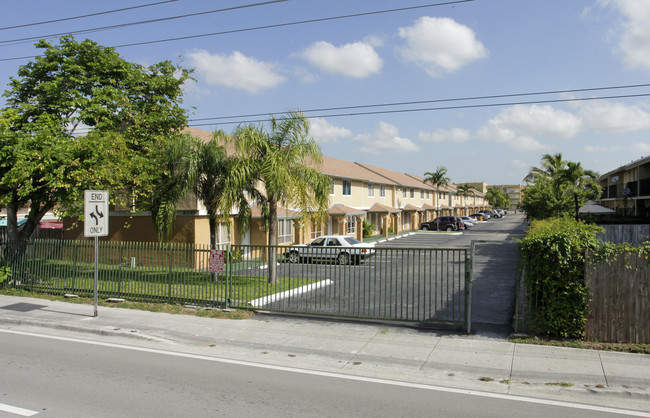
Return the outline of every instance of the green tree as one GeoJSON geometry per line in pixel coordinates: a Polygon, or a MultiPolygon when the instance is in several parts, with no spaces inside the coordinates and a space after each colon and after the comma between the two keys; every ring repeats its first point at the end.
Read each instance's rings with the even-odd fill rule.
{"type": "Polygon", "coordinates": [[[151,157],[166,145],[166,140],[187,125],[186,111],[182,107],[182,85],[190,76],[190,72],[166,61],[147,67],[128,62],[110,48],[103,47],[90,40],[78,42],[71,37],[61,37],[57,46],[45,41],[37,42],[36,47],[43,50],[42,55],[19,68],[17,77],[10,77],[9,89],[5,91],[6,107],[1,111],[2,133],[0,140],[0,207],[7,207],[9,238],[26,238],[30,236],[46,212],[55,208],[80,214],[84,189],[94,188],[109,189],[113,201],[118,195],[124,200],[149,209],[152,199],[151,191],[158,180],[160,161],[151,157]],[[29,206],[28,221],[18,230],[16,216],[18,209],[29,206]]]}
{"type": "Polygon", "coordinates": [[[313,139],[309,137],[309,122],[302,112],[291,112],[278,119],[272,116],[268,133],[262,126],[247,125],[239,126],[234,134],[239,158],[238,164],[233,168],[227,188],[229,193],[225,202],[234,204],[238,201],[237,191],[244,189],[249,191],[249,195],[254,203],[261,205],[269,240],[268,268],[269,280],[273,284],[276,280],[276,252],[274,246],[278,245],[278,206],[300,209],[304,220],[314,213],[321,220],[325,217],[329,202],[330,179],[315,168],[320,163],[322,156],[320,149],[313,139]]]}
{"type": "Polygon", "coordinates": [[[197,174],[193,189],[198,199],[201,200],[206,209],[209,218],[210,240],[211,249],[216,249],[217,237],[217,227],[219,222],[228,222],[230,211],[233,207],[238,207],[239,223],[244,231],[248,229],[249,216],[250,211],[247,196],[255,192],[250,183],[242,185],[235,184],[230,177],[236,166],[237,161],[235,157],[229,157],[224,146],[230,141],[228,137],[222,130],[216,130],[209,142],[200,144],[197,154],[197,174]],[[227,188],[231,183],[235,186],[228,190],[227,188]]]}
{"type": "Polygon", "coordinates": [[[486,200],[495,208],[503,208],[508,207],[510,203],[510,199],[507,194],[497,187],[489,187],[486,194],[486,200]]]}
{"type": "Polygon", "coordinates": [[[561,152],[553,155],[546,154],[542,157],[541,168],[532,168],[526,179],[528,185],[522,203],[522,207],[533,219],[543,219],[573,215],[577,220],[579,207],[585,203],[590,197],[595,198],[600,197],[601,189],[597,181],[598,174],[590,170],[585,169],[579,163],[563,160],[561,152]]]}
{"type": "MultiPolygon", "coordinates": [[[[448,185],[451,179],[447,175],[447,169],[443,166],[438,166],[434,172],[424,172],[424,178],[425,176],[424,182],[430,184],[435,187],[436,193],[436,209],[440,208],[439,207],[439,188],[448,185]]],[[[439,224],[438,227],[439,230],[439,224]]]]}
{"type": "Polygon", "coordinates": [[[474,189],[468,184],[463,184],[456,186],[457,188],[457,195],[464,197],[473,196],[475,195],[474,189]]]}
{"type": "Polygon", "coordinates": [[[197,180],[197,154],[200,144],[196,139],[187,134],[182,135],[175,135],[165,140],[165,144],[160,150],[160,155],[155,159],[161,161],[158,178],[154,181],[154,187],[151,199],[150,209],[155,230],[159,241],[165,242],[170,240],[177,212],[178,202],[188,195],[197,180]]]}
{"type": "Polygon", "coordinates": [[[590,197],[599,198],[602,192],[602,189],[598,182],[599,175],[594,171],[583,168],[580,162],[567,162],[566,168],[561,171],[558,179],[564,191],[573,198],[574,216],[577,221],[579,217],[579,210],[580,206],[584,205],[590,197]]]}

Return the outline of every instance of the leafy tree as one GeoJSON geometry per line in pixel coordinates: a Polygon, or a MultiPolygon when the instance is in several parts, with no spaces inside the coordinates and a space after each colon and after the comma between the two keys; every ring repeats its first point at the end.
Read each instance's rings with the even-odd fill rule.
{"type": "Polygon", "coordinates": [[[566,194],[572,196],[574,205],[574,213],[576,221],[579,217],[579,209],[581,205],[585,204],[589,197],[600,197],[602,190],[597,180],[599,176],[596,172],[583,168],[580,162],[567,162],[566,168],[561,171],[559,175],[559,181],[564,189],[566,194]]]}
{"type": "Polygon", "coordinates": [[[78,42],[71,37],[61,37],[57,46],[42,40],[35,45],[43,51],[42,55],[19,68],[17,77],[10,77],[9,89],[5,91],[6,107],[1,111],[0,166],[0,207],[7,207],[9,238],[26,238],[30,236],[46,212],[55,208],[79,214],[84,189],[99,188],[110,190],[113,200],[118,195],[147,209],[151,204],[151,193],[158,178],[160,161],[153,158],[171,136],[187,125],[186,111],[181,108],[183,83],[190,77],[190,72],[166,61],[147,67],[125,61],[112,49],[101,46],[90,40],[78,42]],[[28,220],[19,231],[16,216],[18,208],[29,206],[28,220]]]}
{"type": "Polygon", "coordinates": [[[490,204],[492,206],[496,208],[503,208],[508,207],[510,203],[510,199],[507,194],[497,187],[489,187],[486,194],[486,199],[490,204]]]}
{"type": "Polygon", "coordinates": [[[320,149],[313,139],[308,137],[309,129],[308,119],[300,112],[291,112],[279,119],[272,116],[268,133],[262,126],[247,125],[239,126],[234,134],[239,157],[239,163],[233,168],[227,188],[229,193],[225,201],[233,204],[239,199],[236,195],[238,190],[247,190],[252,200],[261,206],[269,241],[269,282],[274,283],[276,279],[276,252],[274,246],[278,245],[278,207],[298,208],[305,219],[315,213],[319,219],[324,219],[329,202],[330,179],[313,167],[321,162],[322,155],[320,149]]]}
{"type": "Polygon", "coordinates": [[[532,168],[526,179],[528,184],[522,203],[523,209],[533,218],[542,219],[565,216],[573,214],[577,220],[579,207],[585,203],[590,197],[600,197],[601,189],[597,181],[598,174],[590,170],[585,169],[579,163],[563,160],[561,152],[554,155],[546,154],[542,158],[541,168],[532,168]]]}

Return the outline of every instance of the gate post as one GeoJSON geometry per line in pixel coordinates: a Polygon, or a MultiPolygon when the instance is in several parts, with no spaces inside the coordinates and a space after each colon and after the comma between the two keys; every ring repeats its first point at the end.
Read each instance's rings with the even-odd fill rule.
{"type": "Polygon", "coordinates": [[[471,289],[473,280],[473,264],[475,252],[475,241],[472,241],[471,244],[469,258],[466,251],[466,255],[465,266],[466,264],[465,273],[465,320],[467,328],[467,333],[471,335],[472,301],[472,293],[471,289]]]}

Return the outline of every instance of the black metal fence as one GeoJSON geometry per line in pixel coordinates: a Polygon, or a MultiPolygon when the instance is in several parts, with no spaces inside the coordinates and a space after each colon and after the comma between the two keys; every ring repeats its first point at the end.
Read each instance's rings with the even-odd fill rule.
{"type": "MultiPolygon", "coordinates": [[[[470,266],[468,250],[457,249],[374,248],[363,255],[351,252],[345,257],[341,257],[342,249],[324,248],[320,252],[288,257],[294,251],[304,251],[304,247],[279,247],[233,245],[223,249],[226,255],[223,272],[213,274],[208,270],[210,250],[207,246],[178,244],[99,242],[99,295],[103,298],[114,297],[128,300],[190,304],[321,315],[422,322],[440,322],[467,325],[470,266]]],[[[71,294],[91,296],[94,284],[94,245],[93,241],[30,240],[5,244],[2,250],[12,270],[9,286],[32,291],[54,294],[71,294]]]]}

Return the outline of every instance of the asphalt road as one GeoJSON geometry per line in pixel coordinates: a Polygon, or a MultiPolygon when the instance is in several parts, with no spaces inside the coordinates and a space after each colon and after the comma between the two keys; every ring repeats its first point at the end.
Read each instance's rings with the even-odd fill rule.
{"type": "Polygon", "coordinates": [[[0,363],[3,369],[0,384],[0,416],[75,417],[212,417],[216,416],[313,417],[370,417],[393,416],[426,417],[436,416],[527,417],[567,416],[592,418],[614,416],[602,411],[584,409],[524,398],[514,399],[476,392],[397,382],[259,364],[95,341],[21,333],[1,332],[0,337],[0,363]]]}

